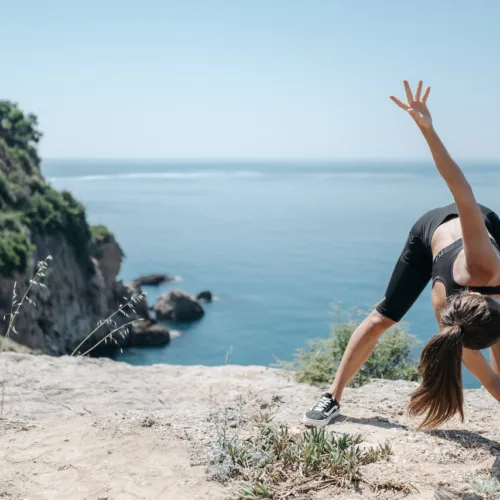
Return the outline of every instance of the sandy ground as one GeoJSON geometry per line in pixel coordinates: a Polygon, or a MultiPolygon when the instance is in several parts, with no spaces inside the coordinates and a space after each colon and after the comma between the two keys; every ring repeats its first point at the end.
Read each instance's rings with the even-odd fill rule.
{"type": "MultiPolygon", "coordinates": [[[[0,398],[0,498],[33,500],[224,499],[233,494],[238,484],[221,485],[205,478],[206,450],[213,438],[214,431],[210,415],[229,406],[250,412],[262,406],[272,408],[276,420],[288,424],[293,432],[302,430],[301,413],[315,401],[319,391],[309,386],[298,384],[278,371],[261,367],[224,366],[211,368],[158,365],[147,367],[134,367],[104,359],[63,358],[7,353],[0,356],[0,398]]],[[[370,446],[390,442],[394,452],[392,460],[369,465],[363,473],[373,481],[396,480],[411,484],[412,492],[406,499],[500,498],[497,493],[474,493],[469,485],[471,475],[479,476],[489,485],[500,473],[500,405],[483,390],[466,391],[467,418],[464,424],[453,421],[437,432],[417,432],[404,411],[413,383],[376,381],[360,389],[346,391],[340,419],[328,429],[332,432],[362,433],[370,446]]],[[[371,498],[376,494],[368,490],[337,492],[325,491],[303,499],[350,498],[371,498]]],[[[390,498],[402,497],[391,492],[390,498]]]]}

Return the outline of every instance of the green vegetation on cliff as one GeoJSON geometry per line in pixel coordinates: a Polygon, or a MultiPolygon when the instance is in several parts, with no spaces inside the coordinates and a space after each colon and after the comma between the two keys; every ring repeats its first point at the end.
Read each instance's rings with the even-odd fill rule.
{"type": "MultiPolygon", "coordinates": [[[[351,335],[366,314],[360,311],[345,311],[337,310],[335,321],[332,328],[332,333],[329,338],[321,339],[316,339],[310,342],[308,348],[299,349],[295,354],[295,360],[290,363],[280,363],[284,368],[292,370],[295,374],[297,381],[312,384],[324,385],[332,382],[334,376],[338,369],[342,356],[346,349],[351,335]]],[[[416,338],[407,332],[403,324],[395,324],[385,333],[377,344],[371,356],[352,380],[349,385],[355,387],[361,386],[373,379],[403,380],[416,381],[419,377],[418,365],[411,357],[412,351],[417,344],[416,338]]]]}
{"type": "Polygon", "coordinates": [[[41,173],[37,145],[42,135],[38,128],[37,118],[32,114],[25,115],[16,104],[9,101],[0,101],[0,275],[9,276],[15,271],[25,273],[34,255],[34,247],[31,242],[31,235],[63,237],[73,247],[81,263],[91,272],[93,268],[89,259],[92,252],[92,237],[83,206],[68,192],[59,192],[46,183],[41,173]]]}
{"type": "Polygon", "coordinates": [[[95,225],[90,227],[93,241],[98,242],[103,244],[110,243],[114,242],[115,240],[114,234],[104,225],[95,225]]]}
{"type": "Polygon", "coordinates": [[[114,235],[106,226],[102,225],[93,225],[95,226],[90,226],[90,228],[92,239],[92,256],[98,259],[102,258],[102,246],[108,243],[112,243],[116,241],[114,235]]]}

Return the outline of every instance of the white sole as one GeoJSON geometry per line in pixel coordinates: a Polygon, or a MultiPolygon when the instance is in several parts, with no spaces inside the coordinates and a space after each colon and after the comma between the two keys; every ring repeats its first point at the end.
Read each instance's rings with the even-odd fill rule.
{"type": "Polygon", "coordinates": [[[340,415],[340,409],[335,411],[328,417],[329,418],[320,421],[308,419],[304,414],[303,420],[303,423],[308,426],[323,427],[327,426],[330,422],[340,415]]]}

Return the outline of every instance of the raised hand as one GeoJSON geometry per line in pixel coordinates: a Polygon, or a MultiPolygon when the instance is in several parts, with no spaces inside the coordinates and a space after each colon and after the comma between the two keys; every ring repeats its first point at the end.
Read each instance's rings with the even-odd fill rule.
{"type": "Polygon", "coordinates": [[[390,99],[397,105],[411,115],[419,127],[426,129],[432,127],[432,119],[429,111],[427,107],[426,102],[430,92],[430,87],[427,88],[422,98],[421,97],[423,82],[419,81],[416,93],[414,98],[408,82],[405,79],[404,83],[408,104],[405,104],[395,97],[390,95],[390,99]]]}

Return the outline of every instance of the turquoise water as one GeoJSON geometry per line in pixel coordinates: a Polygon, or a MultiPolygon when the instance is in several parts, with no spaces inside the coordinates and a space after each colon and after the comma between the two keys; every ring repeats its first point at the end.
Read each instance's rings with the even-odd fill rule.
{"type": "MultiPolygon", "coordinates": [[[[147,290],[150,301],[175,286],[193,294],[209,288],[219,299],[206,307],[206,316],[202,321],[184,328],[168,325],[178,333],[167,348],[128,349],[120,359],[135,364],[167,363],[217,365],[226,363],[268,365],[276,358],[290,359],[294,351],[312,338],[328,336],[330,328],[332,302],[341,302],[346,306],[368,308],[380,300],[411,225],[426,210],[453,201],[444,184],[431,164],[337,163],[270,163],[111,161],[45,161],[44,173],[57,188],[68,189],[84,203],[91,223],[107,225],[115,234],[126,255],[120,276],[126,281],[143,274],[161,272],[181,277],[183,282],[147,290]]],[[[464,168],[480,202],[500,211],[498,189],[500,174],[495,165],[468,163],[464,168]]],[[[428,287],[406,317],[414,334],[423,342],[437,331],[428,287]]],[[[467,375],[465,384],[476,387],[476,382],[467,375]]]]}

